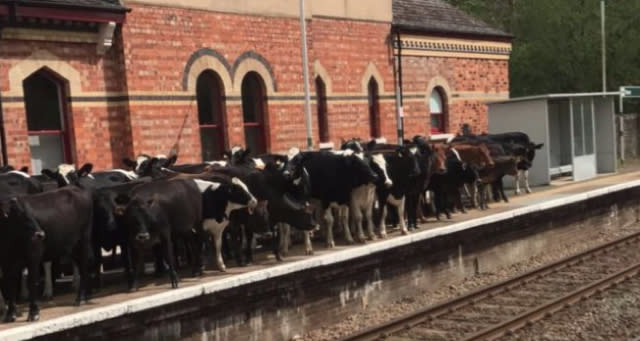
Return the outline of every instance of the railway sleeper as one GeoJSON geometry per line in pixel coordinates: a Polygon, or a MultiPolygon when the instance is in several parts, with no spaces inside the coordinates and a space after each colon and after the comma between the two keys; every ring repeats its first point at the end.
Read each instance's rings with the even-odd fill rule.
{"type": "Polygon", "coordinates": [[[472,333],[475,333],[483,329],[485,325],[475,323],[467,320],[465,321],[451,320],[439,318],[439,319],[420,325],[421,327],[431,329],[439,330],[450,333],[459,335],[452,335],[454,339],[459,339],[460,336],[472,333]]]}
{"type": "Polygon", "coordinates": [[[486,312],[493,315],[493,312],[503,312],[511,316],[517,315],[527,310],[527,308],[520,305],[496,304],[483,303],[475,305],[475,308],[480,312],[486,312]]]}
{"type": "MultiPolygon", "coordinates": [[[[418,326],[404,333],[398,335],[399,338],[398,341],[402,340],[404,338],[407,340],[420,340],[439,341],[443,341],[452,339],[449,333],[445,331],[435,329],[431,329],[418,326]]],[[[390,338],[386,338],[385,341],[393,340],[390,338]]]]}
{"type": "Polygon", "coordinates": [[[508,319],[511,316],[503,312],[495,314],[483,314],[472,312],[458,312],[458,313],[446,316],[446,320],[459,321],[469,321],[476,324],[487,326],[493,325],[501,322],[508,319]]]}

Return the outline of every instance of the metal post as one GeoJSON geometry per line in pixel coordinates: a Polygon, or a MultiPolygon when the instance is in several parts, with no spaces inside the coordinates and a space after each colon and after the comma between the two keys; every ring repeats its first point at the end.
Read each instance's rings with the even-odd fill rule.
{"type": "Polygon", "coordinates": [[[601,19],[602,53],[602,93],[606,93],[606,48],[605,25],[605,0],[601,0],[600,4],[601,4],[601,19]]]}
{"type": "Polygon", "coordinates": [[[397,49],[397,53],[395,59],[396,63],[395,67],[396,75],[395,79],[396,83],[396,109],[397,131],[398,144],[401,145],[403,144],[404,136],[404,117],[403,106],[402,65],[402,50],[400,33],[396,31],[395,44],[395,48],[397,49]]]}
{"type": "Polygon", "coordinates": [[[304,0],[300,0],[300,21],[302,45],[302,57],[303,71],[304,85],[305,107],[305,121],[306,127],[307,147],[310,151],[313,147],[312,127],[311,116],[311,105],[310,100],[309,77],[308,59],[307,50],[306,27],[304,0]]]}

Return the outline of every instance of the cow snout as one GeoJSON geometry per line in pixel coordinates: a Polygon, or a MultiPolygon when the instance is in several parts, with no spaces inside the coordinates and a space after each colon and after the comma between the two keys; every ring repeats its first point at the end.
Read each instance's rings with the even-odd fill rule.
{"type": "Polygon", "coordinates": [[[36,231],[34,234],[33,239],[36,240],[44,240],[46,235],[44,231],[36,231]]]}
{"type": "Polygon", "coordinates": [[[391,188],[393,184],[393,182],[389,179],[387,179],[384,184],[386,188],[391,188]]]}
{"type": "Polygon", "coordinates": [[[252,198],[248,203],[248,207],[251,209],[255,209],[257,207],[258,203],[258,201],[254,198],[252,198]]]}
{"type": "Polygon", "coordinates": [[[120,216],[124,216],[125,211],[125,207],[117,206],[119,207],[116,207],[114,211],[115,215],[120,216]]]}
{"type": "Polygon", "coordinates": [[[138,233],[136,236],[136,240],[139,241],[146,241],[150,239],[150,234],[148,232],[144,232],[142,233],[138,233]]]}

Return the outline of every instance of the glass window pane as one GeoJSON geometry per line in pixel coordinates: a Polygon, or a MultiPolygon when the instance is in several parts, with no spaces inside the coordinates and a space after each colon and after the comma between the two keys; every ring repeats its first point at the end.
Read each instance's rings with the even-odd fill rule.
{"type": "Polygon", "coordinates": [[[442,127],[442,115],[433,115],[432,113],[431,118],[431,130],[434,131],[441,131],[442,127]]]}
{"type": "Polygon", "coordinates": [[[594,143],[593,138],[594,134],[593,119],[594,119],[593,114],[592,99],[585,99],[584,102],[583,120],[584,124],[584,132],[585,154],[589,155],[594,154],[594,143]]]}
{"type": "Polygon", "coordinates": [[[58,89],[58,85],[51,79],[39,73],[37,73],[27,78],[23,83],[25,103],[27,115],[27,122],[28,130],[32,131],[51,130],[62,130],[60,95],[58,89]]]}
{"type": "Polygon", "coordinates": [[[583,135],[582,114],[583,108],[581,100],[573,100],[573,119],[574,141],[574,156],[580,156],[584,155],[584,140],[583,135]]]}
{"type": "Polygon", "coordinates": [[[257,80],[255,75],[249,74],[244,79],[242,85],[242,96],[243,114],[244,122],[259,122],[260,117],[259,112],[262,100],[259,81],[257,80]]]}
{"type": "Polygon", "coordinates": [[[442,99],[438,91],[437,90],[433,90],[431,94],[429,105],[430,112],[433,114],[436,113],[441,113],[443,112],[442,99]]]}
{"type": "Polygon", "coordinates": [[[245,139],[246,147],[250,149],[253,155],[258,155],[266,153],[266,149],[265,148],[262,137],[262,126],[246,126],[244,130],[245,132],[245,139]]]}
{"type": "Polygon", "coordinates": [[[59,164],[64,163],[64,157],[63,150],[64,146],[62,138],[60,135],[36,135],[34,136],[29,136],[29,143],[31,155],[31,168],[34,174],[40,174],[43,169],[51,169],[56,168],[59,164]]]}
{"type": "Polygon", "coordinates": [[[213,161],[222,159],[223,145],[223,141],[220,129],[216,128],[200,128],[201,143],[201,147],[202,157],[203,161],[213,161]]]}

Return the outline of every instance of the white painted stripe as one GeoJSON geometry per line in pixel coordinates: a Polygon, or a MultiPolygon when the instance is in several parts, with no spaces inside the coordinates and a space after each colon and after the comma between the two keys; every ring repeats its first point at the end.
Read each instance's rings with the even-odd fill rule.
{"type": "Polygon", "coordinates": [[[304,270],[347,261],[411,244],[444,235],[454,233],[531,213],[550,209],[578,202],[631,188],[640,187],[640,180],[636,180],[565,197],[488,216],[453,224],[446,226],[397,237],[377,243],[360,246],[312,257],[292,263],[288,263],[212,281],[188,287],[175,289],[168,289],[164,292],[65,316],[5,330],[0,332],[0,341],[26,340],[40,336],[53,333],[169,304],[272,278],[289,274],[304,270]]]}

